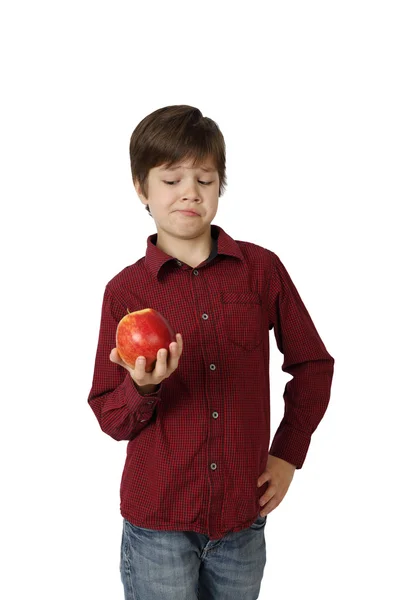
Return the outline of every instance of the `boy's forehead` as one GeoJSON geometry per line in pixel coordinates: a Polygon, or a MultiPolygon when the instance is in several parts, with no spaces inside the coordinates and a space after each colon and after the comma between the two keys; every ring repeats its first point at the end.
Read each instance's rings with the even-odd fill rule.
{"type": "Polygon", "coordinates": [[[199,169],[203,171],[208,172],[216,171],[215,165],[211,161],[207,161],[198,164],[195,168],[192,162],[181,162],[178,164],[167,167],[166,164],[161,165],[157,168],[161,171],[174,171],[180,169],[199,169]]]}

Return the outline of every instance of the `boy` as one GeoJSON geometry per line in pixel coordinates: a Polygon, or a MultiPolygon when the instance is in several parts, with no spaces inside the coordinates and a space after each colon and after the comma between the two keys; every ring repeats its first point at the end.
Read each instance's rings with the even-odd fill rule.
{"type": "Polygon", "coordinates": [[[128,440],[127,455],[121,483],[121,513],[123,520],[120,569],[126,600],[137,598],[156,600],[254,600],[258,597],[266,559],[264,531],[267,515],[279,505],[288,489],[296,469],[302,468],[312,435],[326,411],[329,400],[334,365],[285,267],[274,252],[252,243],[234,240],[220,227],[212,224],[226,183],[224,138],[216,123],[191,106],[181,105],[159,108],[140,122],[132,134],[130,145],[131,169],[136,192],[155,222],[158,232],[148,237],[146,255],[117,274],[105,287],[93,382],[88,400],[103,431],[116,440],[128,440]],[[139,356],[133,369],[122,362],[114,345],[117,323],[126,313],[150,307],[162,313],[178,333],[169,347],[159,350],[154,371],[146,373],[139,356]],[[270,431],[269,394],[269,332],[272,328],[284,361],[281,369],[293,376],[284,389],[285,412],[269,451],[270,431]]]}

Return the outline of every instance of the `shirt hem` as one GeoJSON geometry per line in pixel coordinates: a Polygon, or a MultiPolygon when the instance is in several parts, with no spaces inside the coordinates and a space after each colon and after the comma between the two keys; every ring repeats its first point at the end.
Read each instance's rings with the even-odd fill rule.
{"type": "Polygon", "coordinates": [[[220,539],[231,533],[235,533],[248,528],[255,522],[260,515],[259,511],[256,516],[248,521],[232,528],[226,531],[211,537],[206,530],[206,527],[196,524],[190,524],[179,526],[169,523],[164,522],[162,523],[158,522],[157,524],[152,523],[140,522],[125,510],[120,510],[121,516],[131,524],[137,527],[159,531],[178,532],[194,532],[205,536],[212,540],[220,539]]]}

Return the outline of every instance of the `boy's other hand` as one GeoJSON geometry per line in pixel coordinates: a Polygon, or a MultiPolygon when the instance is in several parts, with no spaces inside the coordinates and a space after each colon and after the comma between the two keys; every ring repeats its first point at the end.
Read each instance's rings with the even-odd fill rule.
{"type": "Polygon", "coordinates": [[[267,482],[268,482],[267,490],[259,500],[260,505],[264,507],[260,513],[262,517],[273,511],[282,501],[285,496],[292,481],[296,468],[296,466],[284,460],[270,454],[267,461],[266,470],[259,476],[257,483],[259,488],[267,482]]]}
{"type": "Polygon", "coordinates": [[[145,360],[141,361],[141,357],[137,357],[134,369],[126,364],[120,357],[116,348],[113,348],[109,357],[111,361],[125,368],[130,374],[136,385],[140,388],[146,387],[151,385],[156,386],[175,371],[178,365],[183,348],[183,342],[181,334],[177,332],[176,337],[177,342],[172,342],[169,346],[169,351],[164,348],[158,350],[157,357],[154,369],[150,372],[145,372],[145,360]]]}

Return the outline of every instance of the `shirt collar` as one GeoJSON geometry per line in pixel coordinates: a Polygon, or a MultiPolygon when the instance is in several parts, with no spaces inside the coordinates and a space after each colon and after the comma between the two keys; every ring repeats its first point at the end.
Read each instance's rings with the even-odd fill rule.
{"type": "MultiPolygon", "coordinates": [[[[236,241],[231,238],[221,227],[211,224],[212,249],[207,261],[208,262],[219,254],[223,254],[235,257],[244,260],[244,257],[236,241]]],[[[156,246],[157,240],[157,233],[150,235],[147,239],[147,248],[145,258],[145,266],[154,278],[158,278],[161,269],[163,265],[171,261],[176,261],[177,259],[169,255],[156,246]]]]}

